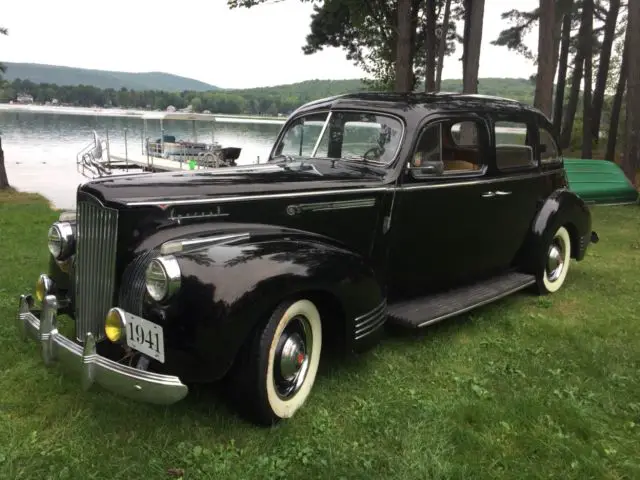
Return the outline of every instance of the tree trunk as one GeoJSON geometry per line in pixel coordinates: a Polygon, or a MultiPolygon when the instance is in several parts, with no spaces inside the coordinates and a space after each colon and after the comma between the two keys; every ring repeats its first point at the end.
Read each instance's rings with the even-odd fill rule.
{"type": "Polygon", "coordinates": [[[583,7],[582,23],[585,27],[580,40],[582,45],[584,60],[584,81],[583,104],[582,158],[588,159],[592,158],[592,148],[593,144],[592,133],[592,110],[592,85],[593,77],[592,73],[593,53],[593,19],[594,7],[593,0],[584,0],[583,7]]]}
{"type": "Polygon", "coordinates": [[[2,147],[2,140],[0,137],[0,190],[9,188],[10,187],[5,167],[4,158],[4,153],[2,147]]]}
{"type": "Polygon", "coordinates": [[[612,105],[610,123],[608,134],[606,152],[605,158],[611,161],[615,162],[615,153],[617,144],[618,130],[623,99],[626,86],[628,65],[629,49],[629,40],[630,34],[629,27],[627,26],[621,64],[620,66],[619,77],[612,105]]]}
{"type": "Polygon", "coordinates": [[[590,50],[591,42],[591,35],[586,35],[587,24],[592,25],[592,16],[590,22],[585,21],[584,9],[590,10],[586,3],[591,3],[591,14],[593,14],[593,7],[592,0],[585,0],[583,3],[583,12],[581,16],[581,22],[578,37],[579,40],[576,54],[574,58],[574,68],[572,76],[572,82],[562,127],[561,140],[561,148],[567,148],[570,144],[571,138],[573,131],[573,126],[578,103],[583,72],[585,65],[585,47],[590,50]]]}
{"type": "Polygon", "coordinates": [[[606,18],[604,30],[604,37],[599,58],[599,63],[595,89],[593,95],[591,126],[593,140],[598,144],[601,123],[602,111],[607,80],[610,64],[611,53],[613,44],[620,5],[620,0],[609,0],[609,10],[606,18]]]}
{"type": "Polygon", "coordinates": [[[410,84],[410,91],[414,91],[417,81],[414,68],[414,61],[416,56],[417,42],[417,36],[419,12],[422,2],[422,0],[412,0],[411,4],[410,23],[410,52],[409,56],[410,74],[411,83],[410,84]]]}
{"type": "Polygon", "coordinates": [[[469,22],[468,39],[466,47],[464,75],[463,80],[463,93],[477,93],[478,89],[478,78],[483,25],[484,7],[484,0],[474,0],[469,17],[469,22]]]}
{"type": "Polygon", "coordinates": [[[396,55],[396,64],[395,87],[395,92],[407,93],[411,92],[413,80],[411,58],[411,24],[412,0],[398,0],[398,12],[397,21],[398,33],[396,55]]]}
{"type": "Polygon", "coordinates": [[[553,123],[556,135],[560,136],[563,110],[566,81],[568,57],[571,37],[571,8],[564,14],[562,30],[562,36],[560,54],[558,65],[558,78],[556,90],[555,103],[553,111],[553,123]]]}
{"type": "Polygon", "coordinates": [[[554,77],[558,67],[559,57],[559,50],[561,41],[563,20],[565,12],[569,11],[574,0],[558,0],[555,2],[552,41],[553,45],[552,49],[553,53],[553,67],[554,77]]]}
{"type": "Polygon", "coordinates": [[[555,5],[555,0],[540,0],[540,11],[538,49],[538,64],[534,102],[534,106],[542,111],[546,116],[551,117],[552,112],[553,94],[553,82],[555,74],[554,65],[554,45],[555,5]]]}
{"type": "Polygon", "coordinates": [[[626,114],[626,128],[625,151],[622,163],[622,168],[629,180],[637,187],[637,173],[640,168],[640,1],[628,2],[628,23],[627,28],[629,32],[628,43],[629,49],[627,79],[626,114]]]}
{"type": "Polygon", "coordinates": [[[560,142],[563,149],[567,148],[570,144],[575,116],[579,97],[584,60],[578,52],[575,58],[573,74],[572,73],[571,84],[567,105],[564,114],[562,126],[560,142]]]}
{"type": "Polygon", "coordinates": [[[463,80],[467,75],[467,63],[469,39],[470,32],[471,22],[472,0],[463,0],[464,13],[463,16],[464,21],[463,32],[463,49],[462,58],[463,80]]]}
{"type": "Polygon", "coordinates": [[[436,91],[440,91],[441,87],[442,73],[446,47],[448,31],[449,31],[449,18],[450,14],[451,0],[446,0],[445,7],[441,36],[439,40],[438,49],[437,71],[436,78],[436,91]]]}
{"type": "Polygon", "coordinates": [[[435,74],[436,64],[436,19],[436,0],[426,0],[426,18],[425,51],[426,55],[425,74],[425,92],[432,92],[436,90],[435,74]]]}

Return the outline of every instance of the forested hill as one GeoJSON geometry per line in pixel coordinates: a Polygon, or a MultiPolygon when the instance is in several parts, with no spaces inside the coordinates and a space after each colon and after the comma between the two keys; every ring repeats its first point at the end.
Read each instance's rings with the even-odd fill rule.
{"type": "MultiPolygon", "coordinates": [[[[311,80],[292,84],[248,89],[222,89],[203,91],[188,90],[172,91],[153,89],[127,89],[101,88],[85,84],[78,86],[57,84],[52,81],[56,78],[52,76],[47,83],[37,83],[31,80],[17,79],[0,86],[0,102],[15,101],[19,94],[26,93],[32,96],[35,103],[42,104],[49,102],[55,102],[60,104],[90,107],[114,107],[164,110],[170,106],[180,109],[190,106],[197,112],[207,111],[220,114],[287,115],[304,103],[325,97],[346,93],[366,90],[366,86],[359,80],[311,80]]],[[[483,94],[507,97],[529,103],[533,102],[534,86],[528,79],[496,78],[485,78],[479,80],[479,93],[483,94]]],[[[459,92],[462,88],[462,81],[450,79],[442,82],[442,91],[459,92]]]]}
{"type": "Polygon", "coordinates": [[[158,72],[132,73],[78,68],[30,63],[21,63],[3,62],[7,68],[3,79],[10,81],[17,79],[28,80],[34,83],[45,83],[68,86],[88,85],[102,89],[112,89],[119,90],[123,88],[142,91],[147,90],[158,90],[170,92],[177,92],[186,90],[197,91],[215,90],[217,87],[200,81],[168,73],[158,72]]]}
{"type": "MultiPolygon", "coordinates": [[[[256,95],[277,95],[283,97],[293,96],[302,98],[306,101],[324,97],[363,90],[367,88],[360,80],[355,79],[351,80],[312,80],[284,85],[238,90],[220,90],[225,92],[243,95],[247,94],[256,95]]],[[[480,78],[478,86],[478,93],[488,95],[500,96],[522,101],[532,104],[534,93],[534,85],[529,79],[521,78],[480,78]]],[[[443,79],[441,91],[458,92],[462,91],[462,79],[443,79]]]]}

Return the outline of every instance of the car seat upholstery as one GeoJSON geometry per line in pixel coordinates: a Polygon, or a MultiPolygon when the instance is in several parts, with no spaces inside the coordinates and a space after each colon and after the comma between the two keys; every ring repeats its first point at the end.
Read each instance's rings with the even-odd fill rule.
{"type": "Polygon", "coordinates": [[[505,169],[529,166],[534,164],[532,147],[525,145],[504,144],[496,146],[496,163],[499,169],[505,169]]]}

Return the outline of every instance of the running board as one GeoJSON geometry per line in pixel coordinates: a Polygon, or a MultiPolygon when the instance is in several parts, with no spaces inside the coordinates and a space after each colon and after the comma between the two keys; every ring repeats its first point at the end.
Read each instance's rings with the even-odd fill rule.
{"type": "Polygon", "coordinates": [[[418,328],[427,326],[453,316],[461,314],[480,306],[484,305],[528,287],[535,283],[535,276],[516,272],[512,272],[493,277],[478,283],[454,289],[447,292],[392,304],[388,306],[388,322],[405,327],[418,328]]]}

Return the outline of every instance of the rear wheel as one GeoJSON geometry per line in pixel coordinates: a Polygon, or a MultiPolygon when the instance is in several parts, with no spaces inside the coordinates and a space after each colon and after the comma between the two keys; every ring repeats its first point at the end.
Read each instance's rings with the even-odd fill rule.
{"type": "Polygon", "coordinates": [[[555,293],[562,287],[565,282],[570,265],[571,255],[571,239],[569,233],[565,227],[561,226],[554,234],[546,248],[544,256],[536,277],[538,289],[541,294],[555,293]]]}
{"type": "Polygon", "coordinates": [[[263,424],[272,424],[282,419],[292,417],[308,398],[313,387],[318,369],[322,345],[322,326],[319,311],[313,303],[305,298],[284,302],[275,309],[266,324],[257,331],[249,348],[248,356],[235,374],[242,385],[241,401],[246,411],[253,420],[263,424]]]}

